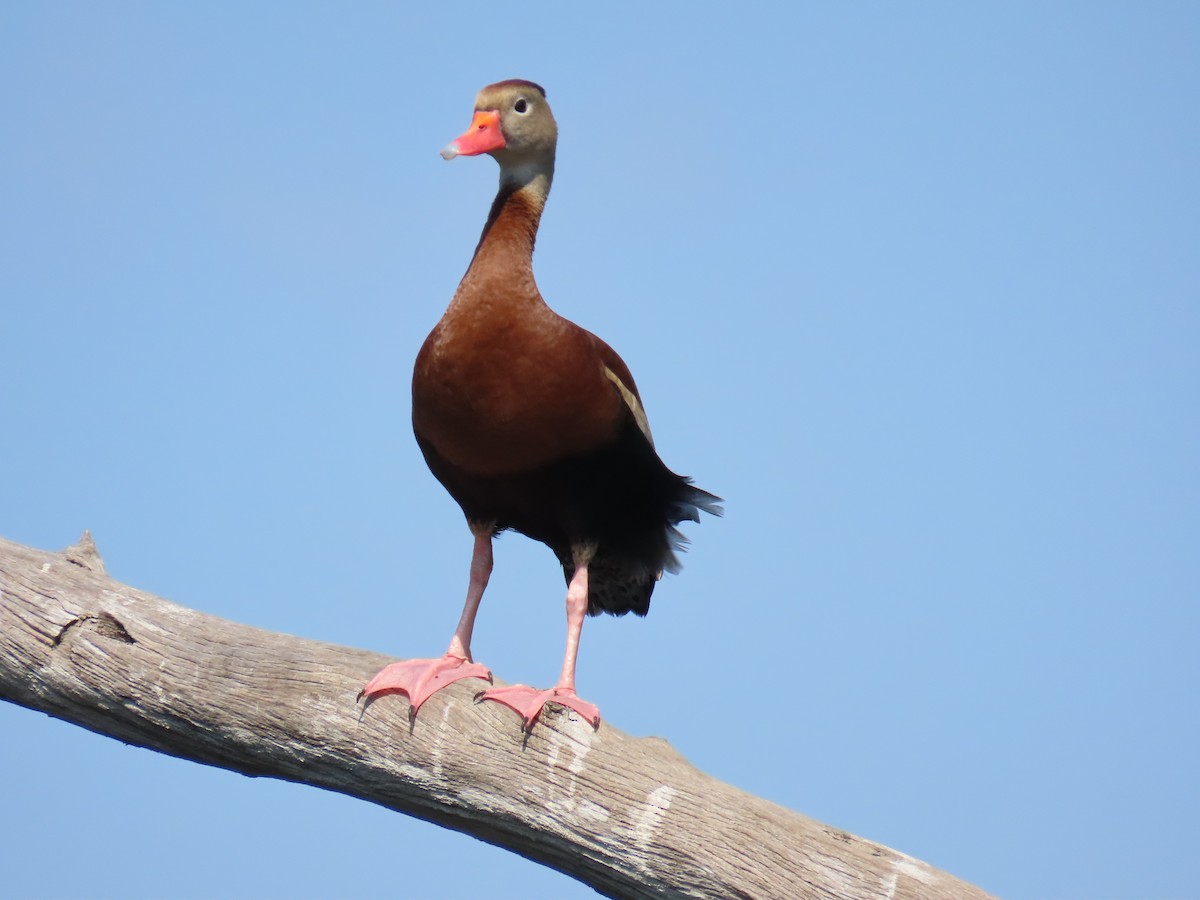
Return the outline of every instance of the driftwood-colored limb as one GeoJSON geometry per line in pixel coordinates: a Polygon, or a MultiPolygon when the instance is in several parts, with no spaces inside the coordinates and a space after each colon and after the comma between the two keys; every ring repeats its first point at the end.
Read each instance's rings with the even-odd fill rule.
{"type": "Polygon", "coordinates": [[[497,704],[475,704],[471,685],[459,683],[432,697],[411,727],[404,697],[385,697],[365,709],[354,700],[363,683],[387,661],[376,654],[254,629],[185,608],[109,579],[88,535],[62,554],[35,550],[0,539],[0,697],[133,744],[252,775],[276,777],[341,792],[468,833],[561,871],[613,897],[982,898],[987,894],[904,854],[831,828],[703,775],[660,739],[635,739],[603,722],[597,732],[572,714],[548,712],[527,738],[510,712],[497,704]]]}

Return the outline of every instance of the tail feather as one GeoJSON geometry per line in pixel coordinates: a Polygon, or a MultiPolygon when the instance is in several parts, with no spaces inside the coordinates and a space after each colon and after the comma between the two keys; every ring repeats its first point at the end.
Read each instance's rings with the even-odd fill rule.
{"type": "MultiPolygon", "coordinates": [[[[722,499],[693,485],[690,479],[679,478],[679,494],[670,502],[662,529],[641,554],[607,553],[604,546],[598,547],[589,567],[589,615],[607,613],[620,616],[632,612],[642,617],[647,614],[653,589],[664,571],[676,574],[683,568],[677,554],[685,551],[690,540],[676,527],[682,520],[700,522],[700,511],[717,516],[723,515],[722,499]]],[[[573,561],[562,559],[565,580],[569,583],[574,573],[573,561]]]]}
{"type": "Polygon", "coordinates": [[[722,498],[695,486],[690,478],[686,478],[683,485],[683,496],[677,499],[672,509],[673,514],[678,513],[679,518],[673,519],[676,523],[685,519],[696,522],[700,521],[699,515],[701,511],[718,517],[723,516],[724,510],[722,498]]]}

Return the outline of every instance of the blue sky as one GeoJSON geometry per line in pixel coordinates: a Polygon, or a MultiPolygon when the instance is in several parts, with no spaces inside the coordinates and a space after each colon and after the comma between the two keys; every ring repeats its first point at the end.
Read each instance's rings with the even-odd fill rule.
{"type": "MultiPolygon", "coordinates": [[[[554,308],[609,340],[635,372],[664,459],[726,499],[727,517],[694,527],[684,572],[659,586],[649,618],[589,620],[583,636],[578,685],[617,728],[665,738],[702,770],[817,819],[900,849],[1008,898],[1193,897],[1200,749],[1200,421],[1200,7],[1189,3],[741,4],[729,9],[616,3],[587,7],[457,4],[8,4],[0,8],[0,344],[3,348],[0,535],[43,548],[64,548],[90,527],[113,577],[192,607],[266,628],[408,657],[441,653],[459,614],[472,541],[457,508],[424,467],[408,426],[411,361],[464,271],[496,185],[490,159],[441,160],[436,151],[467,126],[476,89],[501,77],[545,84],[561,130],[558,171],[535,257],[540,287],[554,308]]],[[[348,798],[171,760],[8,705],[0,706],[0,836],[10,897],[176,897],[594,897],[564,877],[479,842],[348,798]]],[[[551,684],[562,660],[563,582],[546,548],[505,536],[476,630],[475,654],[505,680],[551,684]]]]}

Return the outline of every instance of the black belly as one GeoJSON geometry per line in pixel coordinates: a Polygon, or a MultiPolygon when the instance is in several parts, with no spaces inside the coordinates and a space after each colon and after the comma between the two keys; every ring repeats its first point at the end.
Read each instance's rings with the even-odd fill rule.
{"type": "Polygon", "coordinates": [[[575,571],[575,550],[588,545],[596,550],[589,566],[589,613],[646,614],[655,583],[663,571],[679,569],[675,553],[683,539],[674,526],[684,519],[698,520],[697,507],[711,509],[717,500],[667,469],[632,421],[616,442],[591,452],[553,462],[531,471],[500,476],[476,476],[450,464],[418,433],[417,439],[430,469],[473,522],[494,523],[497,530],[512,529],[548,545],[558,557],[568,582],[575,571]]]}

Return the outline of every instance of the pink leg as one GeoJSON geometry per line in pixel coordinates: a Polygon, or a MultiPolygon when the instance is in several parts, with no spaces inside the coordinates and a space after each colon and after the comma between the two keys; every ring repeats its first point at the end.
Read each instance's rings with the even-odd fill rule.
{"type": "Polygon", "coordinates": [[[485,667],[472,661],[470,646],[475,618],[492,569],[492,527],[471,525],[475,540],[470,572],[470,581],[463,611],[445,656],[438,659],[414,659],[390,664],[378,673],[360,692],[359,699],[366,697],[368,702],[389,694],[404,693],[410,698],[410,717],[414,717],[422,704],[438,690],[461,679],[473,677],[491,681],[491,672],[485,667]]]}
{"type": "Polygon", "coordinates": [[[447,652],[447,656],[454,656],[471,661],[470,645],[473,633],[473,625],[485,590],[489,581],[493,566],[492,534],[491,526],[485,528],[473,528],[474,545],[470,571],[470,581],[463,611],[447,652]]]}
{"type": "Polygon", "coordinates": [[[476,696],[478,700],[493,700],[508,706],[522,716],[524,729],[530,731],[546,702],[554,702],[576,711],[596,728],[599,724],[600,714],[596,706],[578,697],[575,690],[575,671],[581,633],[588,602],[588,569],[585,563],[578,566],[567,591],[566,603],[567,621],[567,638],[563,666],[558,683],[552,690],[539,691],[523,684],[489,689],[476,696]]]}

